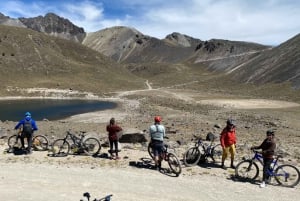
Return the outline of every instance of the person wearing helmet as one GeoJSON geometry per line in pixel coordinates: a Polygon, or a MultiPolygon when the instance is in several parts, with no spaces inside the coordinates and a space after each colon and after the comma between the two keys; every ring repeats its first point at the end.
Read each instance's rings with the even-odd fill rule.
{"type": "Polygon", "coordinates": [[[108,131],[108,135],[110,146],[110,151],[111,157],[109,158],[118,160],[121,158],[118,155],[118,145],[119,141],[118,136],[118,132],[122,131],[122,128],[118,125],[116,123],[115,118],[111,118],[109,123],[106,127],[107,133],[108,131]],[[114,150],[112,149],[115,148],[114,150]],[[115,156],[114,154],[115,152],[115,156]]]}
{"type": "Polygon", "coordinates": [[[165,128],[161,123],[162,120],[160,116],[155,116],[154,119],[154,124],[150,126],[149,131],[151,140],[150,142],[152,147],[154,158],[155,164],[155,168],[158,170],[162,169],[161,168],[161,160],[162,160],[161,156],[163,149],[164,143],[163,145],[163,140],[165,136],[165,128]]]}
{"type": "Polygon", "coordinates": [[[263,141],[261,145],[257,146],[253,146],[252,145],[251,150],[256,149],[262,149],[263,163],[263,177],[262,182],[260,185],[261,188],[265,187],[266,184],[269,180],[268,170],[270,170],[274,155],[276,147],[276,143],[274,137],[275,134],[273,130],[267,130],[266,135],[266,137],[263,141]]]}
{"type": "Polygon", "coordinates": [[[221,168],[225,169],[226,168],[224,164],[225,162],[226,157],[227,159],[229,152],[231,156],[231,163],[230,167],[234,169],[235,169],[234,162],[235,155],[236,151],[236,141],[237,143],[236,133],[235,124],[233,119],[228,119],[226,122],[226,126],[222,131],[220,135],[220,143],[222,147],[223,151],[222,158],[221,168]]]}
{"type": "Polygon", "coordinates": [[[38,128],[36,124],[35,120],[32,119],[31,114],[30,112],[26,112],[25,115],[24,119],[20,120],[16,126],[15,125],[15,130],[22,129],[20,137],[22,148],[22,149],[26,151],[27,154],[31,154],[31,152],[32,140],[34,131],[38,130],[38,128]],[[27,138],[27,148],[25,149],[24,137],[25,138],[27,138]]]}

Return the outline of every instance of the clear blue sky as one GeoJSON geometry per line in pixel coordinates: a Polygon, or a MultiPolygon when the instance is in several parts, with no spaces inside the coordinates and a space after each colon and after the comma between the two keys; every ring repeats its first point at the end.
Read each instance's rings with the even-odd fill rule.
{"type": "Polygon", "coordinates": [[[46,0],[8,0],[1,1],[0,12],[3,14],[12,18],[44,16],[47,12],[52,12],[64,18],[66,18],[76,25],[84,28],[86,32],[92,32],[107,28],[114,26],[126,26],[134,28],[146,35],[152,36],[161,39],[173,32],[177,32],[184,34],[203,40],[208,40],[214,38],[231,40],[255,42],[268,45],[278,45],[283,42],[300,33],[300,0],[46,0]]]}

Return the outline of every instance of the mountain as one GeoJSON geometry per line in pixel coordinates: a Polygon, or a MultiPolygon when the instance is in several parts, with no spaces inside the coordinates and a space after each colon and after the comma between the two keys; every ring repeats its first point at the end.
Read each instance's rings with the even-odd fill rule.
{"type": "Polygon", "coordinates": [[[21,21],[17,19],[13,19],[0,13],[0,24],[9,26],[24,27],[24,28],[26,27],[21,21]]]}
{"type": "Polygon", "coordinates": [[[59,88],[67,89],[71,88],[75,90],[90,91],[97,93],[102,93],[106,91],[112,91],[130,88],[142,88],[144,84],[142,79],[135,76],[124,68],[119,64],[107,57],[81,44],[72,41],[50,36],[25,28],[16,27],[10,26],[0,25],[0,76],[1,90],[5,91],[9,88],[25,88],[36,87],[59,88]]]}

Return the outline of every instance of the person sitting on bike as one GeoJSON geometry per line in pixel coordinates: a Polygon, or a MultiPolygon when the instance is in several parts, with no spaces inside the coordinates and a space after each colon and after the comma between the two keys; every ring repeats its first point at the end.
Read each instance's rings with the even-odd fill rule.
{"type": "Polygon", "coordinates": [[[16,130],[22,127],[22,130],[20,138],[22,147],[22,149],[25,149],[24,140],[24,138],[27,138],[27,146],[26,150],[28,154],[31,154],[31,149],[33,136],[33,132],[37,130],[38,130],[38,128],[35,121],[31,118],[31,114],[28,112],[25,113],[25,118],[19,121],[17,125],[15,126],[15,130],[16,130]]]}
{"type": "Polygon", "coordinates": [[[154,119],[154,124],[150,126],[149,131],[151,140],[150,144],[151,143],[154,156],[155,166],[156,169],[160,170],[161,168],[161,162],[162,158],[161,156],[163,149],[164,143],[163,145],[163,140],[165,136],[165,128],[161,123],[162,120],[160,116],[155,116],[154,119]]]}
{"type": "Polygon", "coordinates": [[[118,155],[118,141],[119,143],[118,135],[117,133],[123,130],[122,129],[119,125],[116,124],[115,119],[116,118],[111,118],[109,123],[106,127],[107,133],[108,131],[108,135],[110,146],[110,151],[109,151],[111,155],[111,159],[115,159],[118,160],[121,158],[118,155]],[[114,146],[115,150],[113,150],[113,148],[114,146]],[[114,155],[113,153],[115,153],[115,157],[114,155]]]}
{"type": "Polygon", "coordinates": [[[269,179],[268,170],[270,170],[270,167],[273,160],[274,154],[276,147],[276,143],[274,137],[275,134],[273,130],[268,130],[266,133],[266,137],[260,146],[253,146],[252,145],[251,150],[256,149],[262,149],[263,163],[263,179],[261,185],[260,183],[260,187],[264,188],[269,179]]]}
{"type": "Polygon", "coordinates": [[[231,163],[230,167],[234,169],[236,169],[235,168],[234,164],[233,164],[236,151],[236,141],[237,143],[236,135],[236,131],[234,121],[233,119],[228,119],[226,123],[227,124],[225,128],[222,131],[220,135],[220,143],[222,147],[223,151],[222,157],[222,161],[221,168],[225,168],[225,167],[224,163],[230,151],[231,157],[231,163]]]}

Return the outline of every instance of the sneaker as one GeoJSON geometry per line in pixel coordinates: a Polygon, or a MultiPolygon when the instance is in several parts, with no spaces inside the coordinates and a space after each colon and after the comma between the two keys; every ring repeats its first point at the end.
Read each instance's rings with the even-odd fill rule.
{"type": "Polygon", "coordinates": [[[229,166],[233,169],[237,168],[233,165],[229,166]]]}
{"type": "Polygon", "coordinates": [[[262,188],[266,187],[266,185],[264,181],[260,184],[260,188],[262,188]]]}
{"type": "Polygon", "coordinates": [[[225,170],[227,169],[225,165],[223,163],[220,167],[225,170]]]}

